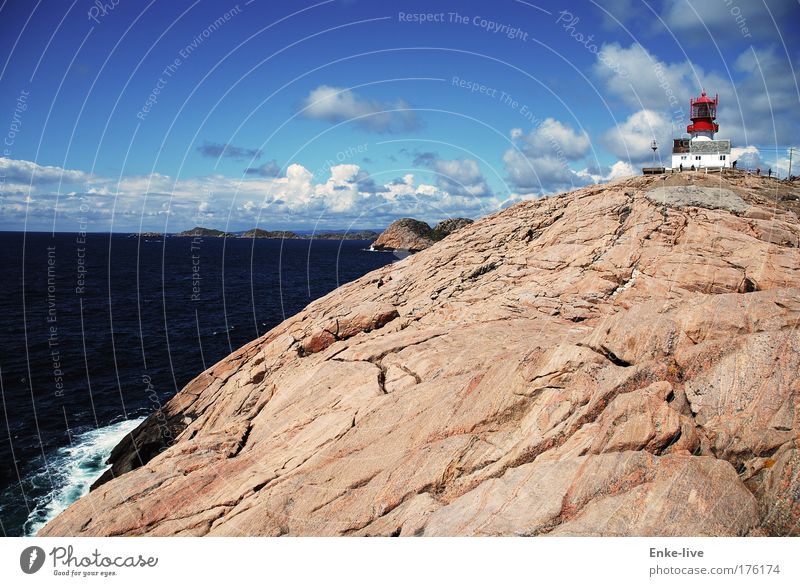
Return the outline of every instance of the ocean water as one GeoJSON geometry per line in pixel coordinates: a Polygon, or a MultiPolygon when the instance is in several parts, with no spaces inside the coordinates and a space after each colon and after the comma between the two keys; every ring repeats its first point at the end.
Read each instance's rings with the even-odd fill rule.
{"type": "Polygon", "coordinates": [[[201,371],[338,286],[397,259],[392,253],[370,252],[368,241],[355,241],[189,238],[143,239],[104,234],[0,233],[0,257],[3,279],[0,301],[0,394],[2,398],[0,428],[0,530],[5,535],[30,535],[81,495],[106,468],[106,459],[117,442],[201,371]]]}

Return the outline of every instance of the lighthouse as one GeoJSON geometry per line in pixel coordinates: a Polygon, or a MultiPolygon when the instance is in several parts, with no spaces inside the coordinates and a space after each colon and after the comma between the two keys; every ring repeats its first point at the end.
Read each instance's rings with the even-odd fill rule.
{"type": "Polygon", "coordinates": [[[730,148],[730,140],[720,140],[715,138],[715,134],[719,131],[719,125],[715,122],[719,100],[718,94],[712,99],[703,91],[699,97],[690,99],[690,116],[692,123],[687,126],[687,132],[691,138],[679,138],[673,139],[672,168],[677,169],[682,166],[684,170],[706,168],[722,168],[731,166],[730,148]]]}

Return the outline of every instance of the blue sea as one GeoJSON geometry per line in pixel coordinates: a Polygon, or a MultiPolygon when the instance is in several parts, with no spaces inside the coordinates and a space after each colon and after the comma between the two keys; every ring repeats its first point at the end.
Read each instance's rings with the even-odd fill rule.
{"type": "Polygon", "coordinates": [[[200,372],[338,286],[397,259],[393,254],[369,251],[369,241],[191,238],[152,238],[102,234],[0,233],[3,284],[0,299],[0,384],[3,411],[0,426],[0,530],[5,536],[30,535],[85,492],[106,467],[106,459],[117,442],[200,372]]]}

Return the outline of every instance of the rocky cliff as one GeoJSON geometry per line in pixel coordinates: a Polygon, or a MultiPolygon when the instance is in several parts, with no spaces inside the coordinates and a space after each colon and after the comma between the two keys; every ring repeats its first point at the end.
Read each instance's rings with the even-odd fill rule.
{"type": "Polygon", "coordinates": [[[795,187],[756,177],[683,175],[638,177],[520,204],[465,227],[430,248],[345,285],[198,376],[142,426],[125,449],[133,469],[98,487],[45,526],[43,535],[800,535],[800,335],[800,234],[795,187]],[[139,458],[130,455],[137,438],[171,442],[167,450],[143,449],[139,458]]]}

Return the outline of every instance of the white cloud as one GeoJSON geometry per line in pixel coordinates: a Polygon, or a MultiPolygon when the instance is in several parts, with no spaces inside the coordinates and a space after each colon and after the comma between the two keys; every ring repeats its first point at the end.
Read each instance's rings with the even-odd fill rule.
{"type": "Polygon", "coordinates": [[[330,171],[331,179],[333,182],[341,184],[344,183],[352,183],[356,177],[360,169],[358,165],[352,164],[342,164],[331,167],[330,171]]]}
{"type": "MultiPolygon", "coordinates": [[[[57,208],[57,230],[77,230],[83,217],[87,219],[89,230],[102,231],[113,229],[117,231],[147,230],[178,231],[200,223],[226,230],[247,229],[257,225],[268,228],[300,228],[323,219],[329,226],[340,227],[354,222],[363,227],[381,227],[402,216],[414,216],[431,221],[451,216],[473,216],[494,211],[501,205],[492,196],[479,198],[467,193],[450,193],[439,186],[417,182],[411,173],[398,180],[379,183],[356,164],[335,165],[328,170],[325,177],[315,178],[313,173],[302,165],[296,163],[288,166],[284,177],[262,177],[246,175],[243,180],[217,175],[179,179],[160,174],[124,176],[120,179],[94,176],[90,182],[66,187],[60,195],[49,185],[35,185],[31,192],[12,190],[5,184],[0,202],[0,226],[6,229],[19,229],[27,219],[28,229],[50,229],[57,208]]],[[[475,179],[475,170],[470,163],[455,165],[450,171],[463,179],[475,179]]],[[[6,167],[27,168],[29,162],[15,161],[6,167]]],[[[88,175],[78,172],[73,176],[82,178],[88,175]]]]}
{"type": "Polygon", "coordinates": [[[693,1],[687,0],[668,0],[664,3],[662,16],[669,27],[677,32],[690,31],[699,34],[705,32],[705,28],[714,31],[722,30],[726,32],[737,32],[732,25],[735,19],[724,7],[724,2],[693,1]]]}
{"type": "Polygon", "coordinates": [[[610,129],[603,135],[603,141],[607,150],[621,159],[638,163],[651,161],[652,155],[651,144],[653,140],[657,140],[661,157],[671,157],[671,137],[672,129],[670,119],[662,113],[650,110],[641,110],[630,115],[625,121],[610,129]]]}
{"type": "MultiPolygon", "coordinates": [[[[763,151],[752,144],[744,147],[732,148],[731,153],[732,160],[736,160],[738,169],[754,171],[760,167],[762,173],[767,174],[770,168],[774,174],[782,178],[788,176],[789,166],[788,152],[784,150],[775,150],[763,151]]],[[[800,165],[796,156],[793,161],[792,172],[795,176],[799,174],[800,165]]]]}
{"type": "Polygon", "coordinates": [[[529,156],[517,149],[508,149],[503,156],[505,167],[509,180],[516,190],[524,194],[536,193],[544,194],[571,189],[588,183],[587,179],[579,174],[570,167],[567,161],[551,155],[537,156],[529,156]]]}
{"type": "Polygon", "coordinates": [[[734,64],[736,70],[746,76],[737,86],[741,103],[741,112],[733,108],[727,111],[721,109],[720,124],[741,125],[744,117],[743,137],[740,142],[766,144],[795,144],[800,134],[800,95],[795,74],[785,55],[778,54],[774,48],[757,50],[747,49],[738,56],[734,64]]]}
{"type": "Polygon", "coordinates": [[[608,174],[603,179],[606,181],[610,181],[639,174],[638,172],[629,162],[620,160],[614,163],[611,167],[608,174]]]}
{"type": "Polygon", "coordinates": [[[591,143],[588,134],[584,131],[580,132],[571,128],[552,118],[547,118],[539,125],[531,130],[526,136],[520,128],[512,129],[511,134],[512,140],[516,140],[527,153],[535,156],[547,153],[554,154],[560,153],[569,160],[576,160],[585,156],[591,147],[591,143]]]}
{"type": "MultiPolygon", "coordinates": [[[[610,93],[619,98],[628,106],[637,109],[648,109],[672,112],[675,118],[686,120],[688,100],[695,90],[706,82],[704,73],[688,62],[665,63],[636,42],[626,48],[617,43],[610,43],[603,46],[596,62],[593,67],[594,74],[603,82],[610,93]]],[[[718,79],[714,81],[708,80],[710,90],[713,85],[717,92],[718,79]]]]}
{"type": "Polygon", "coordinates": [[[437,185],[442,192],[475,197],[483,197],[491,195],[491,191],[483,176],[477,161],[468,158],[458,159],[441,159],[434,157],[427,160],[426,165],[433,169],[437,175],[437,185]]]}
{"type": "Polygon", "coordinates": [[[303,115],[310,118],[319,119],[334,123],[351,120],[365,130],[379,133],[412,131],[419,128],[420,124],[415,113],[404,100],[399,99],[391,103],[365,99],[348,89],[325,85],[321,85],[310,92],[304,101],[303,115]]]}
{"type": "Polygon", "coordinates": [[[591,137],[584,131],[579,131],[552,118],[547,119],[526,134],[519,128],[511,129],[510,136],[517,148],[507,149],[503,155],[503,160],[509,180],[516,191],[503,203],[503,207],[533,194],[545,194],[573,189],[587,184],[608,181],[637,174],[636,170],[625,150],[624,146],[637,151],[643,147],[649,152],[653,129],[657,129],[658,140],[666,140],[669,136],[669,121],[654,112],[641,112],[631,116],[625,123],[606,134],[605,139],[613,132],[615,136],[609,142],[609,150],[621,159],[605,170],[584,168],[579,171],[572,167],[575,162],[586,159],[592,148],[591,137]],[[668,132],[664,136],[664,127],[668,132]]]}
{"type": "Polygon", "coordinates": [[[591,141],[587,133],[578,131],[552,118],[548,118],[525,134],[520,128],[513,128],[509,134],[516,147],[504,151],[503,160],[508,177],[514,188],[522,194],[537,193],[547,193],[569,189],[586,184],[587,178],[578,174],[571,166],[571,162],[579,160],[587,155],[591,147],[591,141]]]}
{"type": "Polygon", "coordinates": [[[742,40],[751,42],[760,37],[773,41],[779,33],[776,23],[785,25],[799,17],[797,0],[771,0],[768,5],[756,2],[734,2],[699,0],[668,0],[663,4],[662,17],[671,31],[679,35],[681,40],[693,44],[708,44],[712,39],[718,43],[730,40],[742,40]]]}
{"type": "Polygon", "coordinates": [[[0,174],[4,179],[13,183],[24,184],[50,184],[59,182],[68,183],[77,183],[89,181],[91,175],[82,171],[70,170],[55,166],[44,166],[30,161],[0,157],[0,174]]]}
{"type": "Polygon", "coordinates": [[[414,152],[413,166],[430,168],[436,175],[436,184],[441,191],[453,194],[474,197],[487,197],[491,195],[491,190],[484,177],[477,161],[470,158],[443,159],[435,152],[414,152]]]}
{"type": "Polygon", "coordinates": [[[624,26],[629,22],[640,17],[644,14],[651,14],[643,6],[640,0],[604,0],[600,14],[604,26],[610,30],[618,30],[621,22],[624,26]]]}
{"type": "Polygon", "coordinates": [[[639,171],[627,161],[619,160],[603,170],[587,168],[577,172],[578,175],[586,178],[593,183],[598,183],[610,181],[639,174],[639,171]]]}

